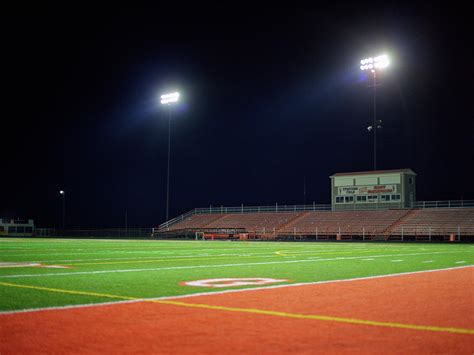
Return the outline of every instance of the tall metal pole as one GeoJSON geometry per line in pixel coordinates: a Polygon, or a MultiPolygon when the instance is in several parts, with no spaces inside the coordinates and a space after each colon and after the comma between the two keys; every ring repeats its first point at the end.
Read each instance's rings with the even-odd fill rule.
{"type": "Polygon", "coordinates": [[[373,74],[373,120],[374,140],[374,153],[373,151],[374,157],[374,170],[377,170],[377,132],[378,126],[376,116],[376,87],[376,69],[372,70],[373,74]]]}
{"type": "Polygon", "coordinates": [[[63,198],[63,202],[62,217],[62,228],[64,231],[65,227],[65,192],[62,194],[63,198]]]}
{"type": "Polygon", "coordinates": [[[306,177],[304,176],[303,192],[303,205],[307,204],[306,203],[306,177]]]}
{"type": "Polygon", "coordinates": [[[167,187],[166,208],[166,221],[170,220],[169,219],[169,195],[170,175],[170,149],[171,129],[171,109],[169,103],[168,106],[168,119],[169,123],[168,128],[168,153],[167,174],[167,187]]]}

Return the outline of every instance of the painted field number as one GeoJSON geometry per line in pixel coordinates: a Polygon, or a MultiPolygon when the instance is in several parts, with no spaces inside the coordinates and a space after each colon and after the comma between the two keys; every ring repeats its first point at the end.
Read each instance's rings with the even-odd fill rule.
{"type": "Polygon", "coordinates": [[[289,281],[285,279],[261,278],[217,278],[215,279],[207,279],[192,281],[183,282],[182,284],[189,286],[217,288],[229,287],[246,286],[250,285],[254,286],[271,284],[289,281]]]}

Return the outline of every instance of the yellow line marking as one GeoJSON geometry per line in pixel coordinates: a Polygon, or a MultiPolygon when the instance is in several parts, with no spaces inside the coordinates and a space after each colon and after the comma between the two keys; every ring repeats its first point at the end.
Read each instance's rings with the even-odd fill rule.
{"type": "Polygon", "coordinates": [[[420,330],[466,334],[474,334],[474,329],[469,329],[449,327],[443,327],[407,324],[392,322],[384,322],[367,320],[320,315],[302,314],[282,312],[248,308],[241,308],[217,306],[205,304],[198,304],[175,301],[159,300],[154,300],[151,302],[156,302],[164,304],[168,304],[186,307],[210,309],[238,312],[260,314],[290,318],[307,319],[313,319],[325,321],[331,321],[343,323],[369,325],[373,326],[399,328],[405,329],[420,330]]]}
{"type": "Polygon", "coordinates": [[[258,314],[289,318],[304,319],[310,319],[324,321],[329,321],[341,323],[373,326],[417,330],[463,334],[474,334],[474,329],[459,328],[451,327],[444,327],[420,325],[391,322],[386,322],[349,318],[320,315],[291,313],[285,312],[265,310],[250,308],[243,308],[219,306],[214,305],[191,303],[170,300],[148,299],[142,299],[134,297],[107,294],[91,292],[70,290],[8,283],[4,282],[0,282],[2,286],[32,289],[42,291],[79,295],[118,299],[125,300],[131,300],[171,305],[193,308],[198,308],[225,311],[258,314]]]}
{"type": "Polygon", "coordinates": [[[0,282],[0,285],[9,287],[13,287],[29,289],[37,290],[41,291],[54,292],[60,293],[77,295],[92,296],[109,298],[127,300],[138,300],[138,298],[124,296],[114,295],[99,293],[83,291],[68,290],[62,289],[43,287],[37,286],[23,285],[4,282],[0,282]]]}

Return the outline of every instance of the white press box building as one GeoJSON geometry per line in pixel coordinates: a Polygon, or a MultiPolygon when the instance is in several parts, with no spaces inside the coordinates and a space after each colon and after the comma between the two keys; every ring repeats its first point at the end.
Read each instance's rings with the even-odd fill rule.
{"type": "Polygon", "coordinates": [[[416,173],[410,169],[397,169],[395,170],[380,170],[346,173],[338,173],[331,176],[331,200],[333,210],[377,209],[404,208],[410,208],[416,200],[416,173]]]}

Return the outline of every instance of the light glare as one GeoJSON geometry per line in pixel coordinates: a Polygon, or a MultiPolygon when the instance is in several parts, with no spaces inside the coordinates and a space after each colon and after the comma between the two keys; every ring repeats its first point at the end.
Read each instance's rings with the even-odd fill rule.
{"type": "Polygon", "coordinates": [[[384,54],[381,55],[367,58],[360,61],[361,64],[360,69],[363,70],[371,69],[373,71],[374,67],[376,69],[383,69],[389,66],[389,64],[390,64],[388,55],[384,54]]]}
{"type": "Polygon", "coordinates": [[[179,92],[175,92],[173,93],[172,93],[161,95],[161,104],[168,104],[173,102],[177,102],[179,98],[179,92]]]}

